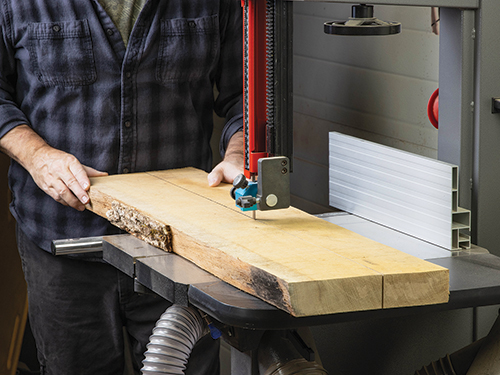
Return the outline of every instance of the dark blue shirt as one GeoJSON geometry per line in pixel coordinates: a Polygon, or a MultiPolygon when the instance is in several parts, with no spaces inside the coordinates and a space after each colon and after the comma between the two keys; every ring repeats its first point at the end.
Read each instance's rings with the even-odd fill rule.
{"type": "MultiPolygon", "coordinates": [[[[242,125],[242,29],[240,0],[149,0],[138,17],[126,49],[119,31],[97,0],[2,0],[0,4],[0,138],[17,125],[28,124],[51,146],[73,154],[85,165],[113,174],[158,170],[190,166],[207,170],[211,169],[211,150],[209,144],[213,127],[213,111],[227,120],[222,137],[222,147],[242,125]],[[219,91],[214,101],[214,83],[219,91]]],[[[54,239],[104,235],[118,232],[108,222],[87,211],[82,213],[57,203],[38,188],[28,173],[14,161],[8,174],[13,197],[11,210],[21,228],[31,239],[47,250],[54,239]]]]}

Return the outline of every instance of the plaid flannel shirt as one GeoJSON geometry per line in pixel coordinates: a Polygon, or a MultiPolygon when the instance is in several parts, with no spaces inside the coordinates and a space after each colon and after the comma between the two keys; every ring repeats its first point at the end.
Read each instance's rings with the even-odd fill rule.
{"type": "MultiPolygon", "coordinates": [[[[52,146],[75,155],[82,164],[113,174],[194,166],[208,171],[211,167],[211,150],[209,144],[213,128],[212,111],[227,119],[222,138],[222,149],[234,133],[242,127],[242,29],[240,0],[149,0],[136,21],[126,49],[119,32],[97,0],[0,0],[0,138],[17,125],[28,124],[52,146]],[[214,101],[214,83],[219,93],[214,101]]],[[[82,237],[118,233],[108,222],[87,211],[82,213],[57,203],[39,189],[30,176],[19,164],[13,161],[8,175],[13,197],[11,210],[21,228],[32,240],[48,251],[53,239],[82,237]]]]}

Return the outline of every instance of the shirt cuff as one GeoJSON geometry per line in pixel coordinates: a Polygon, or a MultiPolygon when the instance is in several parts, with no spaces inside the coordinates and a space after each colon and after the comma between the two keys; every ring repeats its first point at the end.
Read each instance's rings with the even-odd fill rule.
{"type": "Polygon", "coordinates": [[[0,119],[2,120],[0,124],[0,139],[11,130],[18,126],[23,125],[29,125],[28,119],[26,117],[23,112],[16,107],[7,105],[2,105],[0,108],[0,119]]]}

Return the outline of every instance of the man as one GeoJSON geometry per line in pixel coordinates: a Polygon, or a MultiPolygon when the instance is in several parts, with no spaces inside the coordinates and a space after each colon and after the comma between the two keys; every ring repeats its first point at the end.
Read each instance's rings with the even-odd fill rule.
{"type": "MultiPolygon", "coordinates": [[[[123,325],[134,350],[134,367],[138,370],[152,326],[169,304],[160,297],[134,294],[131,279],[105,263],[95,255],[77,255],[57,258],[48,253],[52,240],[119,233],[118,229],[85,209],[88,202],[89,177],[191,166],[207,170],[211,167],[212,110],[227,118],[221,141],[226,157],[209,175],[209,184],[213,186],[223,181],[230,182],[242,169],[242,134],[241,9],[239,0],[77,0],[3,0],[0,5],[0,148],[13,159],[8,175],[13,197],[10,209],[18,222],[18,244],[28,285],[30,321],[36,341],[42,373],[66,375],[83,374],[123,374],[123,325]],[[219,93],[214,103],[213,95],[214,82],[219,93]]],[[[193,354],[187,374],[218,373],[217,346],[210,340],[203,340],[193,354]]]]}

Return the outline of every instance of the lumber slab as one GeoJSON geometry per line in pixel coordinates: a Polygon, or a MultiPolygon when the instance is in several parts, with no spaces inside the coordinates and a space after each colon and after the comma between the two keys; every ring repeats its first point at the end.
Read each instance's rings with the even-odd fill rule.
{"type": "Polygon", "coordinates": [[[252,220],[250,215],[239,210],[229,195],[230,185],[208,188],[206,173],[192,168],[173,170],[92,178],[89,209],[143,240],[167,251],[172,251],[188,259],[219,278],[296,316],[304,316],[396,307],[443,303],[448,300],[448,270],[413,257],[293,208],[285,210],[258,212],[258,220],[252,220]]]}

